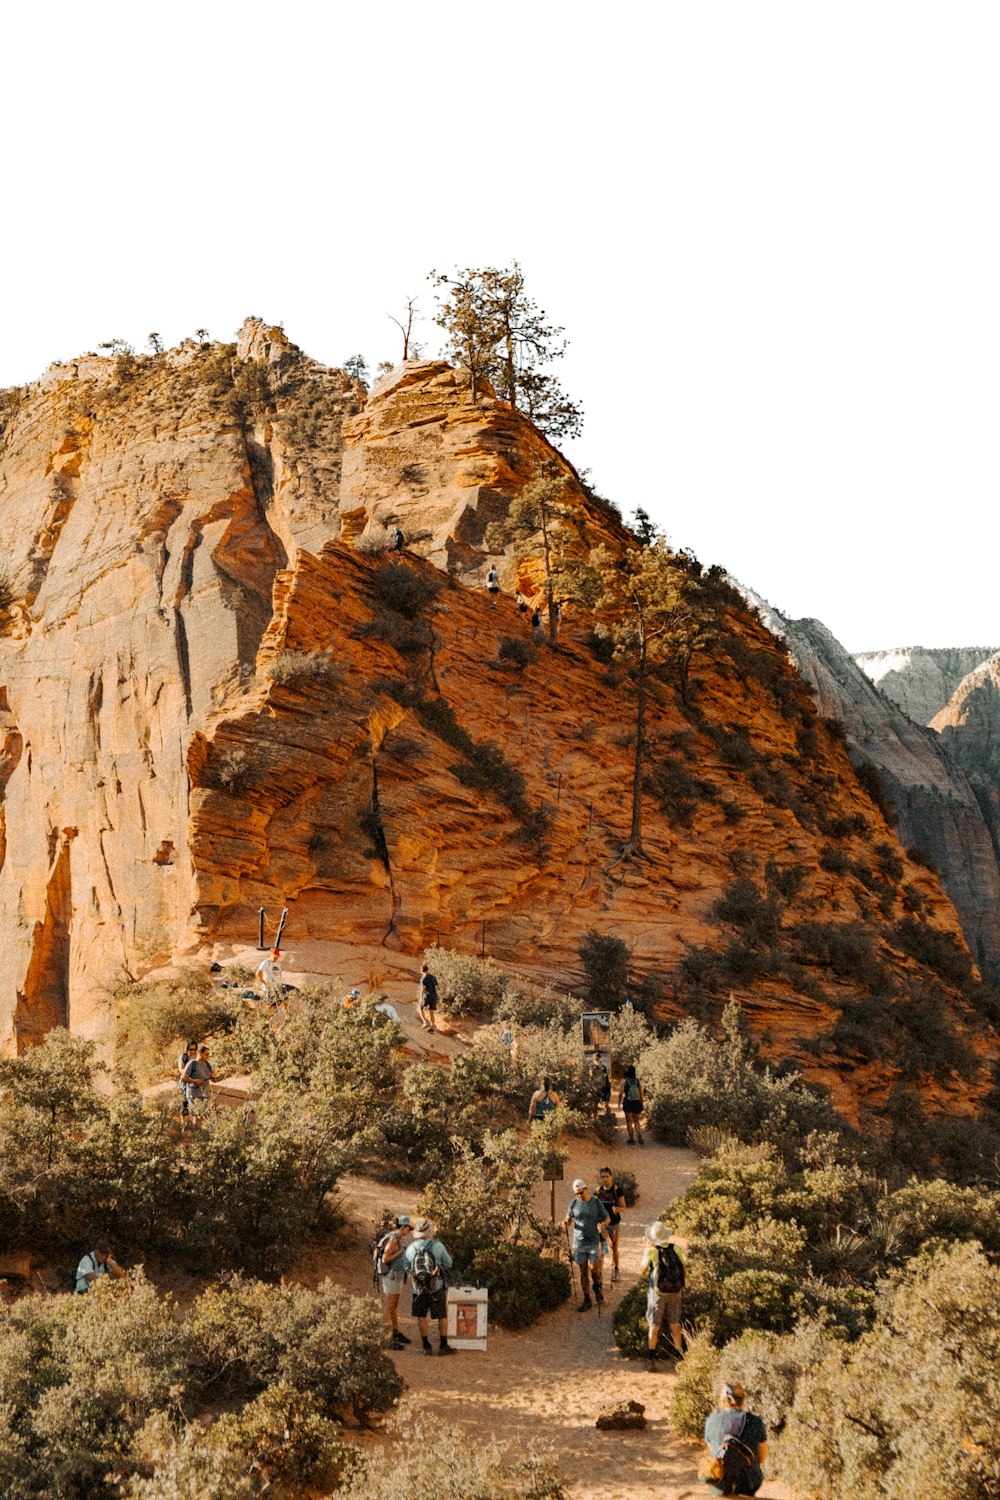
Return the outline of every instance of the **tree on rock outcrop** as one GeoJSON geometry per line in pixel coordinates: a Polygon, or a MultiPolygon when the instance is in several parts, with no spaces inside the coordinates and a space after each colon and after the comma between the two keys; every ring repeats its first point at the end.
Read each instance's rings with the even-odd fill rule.
{"type": "Polygon", "coordinates": [[[535,556],[540,548],[543,565],[547,601],[550,638],[554,643],[557,637],[558,621],[555,605],[555,578],[563,564],[566,523],[572,512],[564,502],[567,491],[566,479],[553,469],[549,472],[539,475],[515,497],[506,516],[502,520],[491,523],[486,532],[487,546],[494,551],[501,551],[512,544],[514,557],[519,561],[535,556]]]}
{"type": "Polygon", "coordinates": [[[473,400],[477,396],[482,380],[489,379],[499,397],[526,414],[551,441],[578,435],[583,425],[582,406],[568,397],[555,377],[543,368],[564,355],[567,345],[561,327],[548,323],[545,312],[525,293],[523,272],[516,260],[510,268],[465,268],[452,275],[431,271],[430,279],[443,293],[436,321],[449,337],[448,354],[468,369],[473,400]]]}
{"type": "Polygon", "coordinates": [[[661,538],[652,545],[633,549],[618,556],[603,546],[593,550],[587,562],[578,566],[571,576],[571,594],[595,616],[595,633],[611,641],[614,658],[626,665],[635,688],[635,720],[631,828],[621,856],[644,856],[642,841],[642,789],[646,740],[646,709],[650,675],[659,666],[673,672],[683,702],[687,704],[692,661],[697,652],[707,649],[720,634],[719,606],[701,585],[689,557],[672,553],[661,538]]]}

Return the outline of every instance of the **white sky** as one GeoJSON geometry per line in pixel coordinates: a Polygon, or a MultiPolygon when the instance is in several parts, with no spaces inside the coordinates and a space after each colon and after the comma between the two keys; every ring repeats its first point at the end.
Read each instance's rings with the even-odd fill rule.
{"type": "Polygon", "coordinates": [[[531,292],[572,339],[560,378],[587,409],[584,436],[566,450],[626,512],[645,504],[675,543],[723,565],[789,615],[817,615],[852,649],[1000,643],[995,603],[1000,240],[997,158],[1000,147],[1000,9],[994,4],[691,0],[617,8],[588,1],[339,5],[179,0],[171,6],[60,3],[10,7],[4,23],[2,288],[1,387],[118,335],[140,346],[153,328],[173,343],[200,325],[227,339],[249,312],[279,322],[308,353],[332,364],[359,350],[372,362],[399,354],[389,313],[417,293],[430,314],[429,268],[522,262],[531,292]]]}

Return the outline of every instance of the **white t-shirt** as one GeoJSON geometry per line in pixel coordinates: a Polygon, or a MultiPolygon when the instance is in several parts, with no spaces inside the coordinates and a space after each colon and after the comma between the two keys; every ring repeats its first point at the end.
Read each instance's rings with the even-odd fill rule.
{"type": "Polygon", "coordinates": [[[274,988],[280,986],[282,979],[280,964],[272,958],[265,958],[261,963],[257,971],[256,976],[267,988],[274,988]]]}

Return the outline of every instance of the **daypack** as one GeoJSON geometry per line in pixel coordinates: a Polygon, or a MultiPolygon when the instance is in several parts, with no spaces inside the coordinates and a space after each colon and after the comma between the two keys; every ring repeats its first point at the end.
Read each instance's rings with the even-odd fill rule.
{"type": "MultiPolygon", "coordinates": [[[[372,1246],[373,1272],[373,1281],[377,1287],[380,1276],[385,1275],[387,1269],[383,1264],[382,1258],[390,1240],[398,1234],[398,1228],[393,1228],[375,1239],[372,1246]]],[[[395,1265],[395,1258],[390,1264],[395,1265]]]]}
{"type": "Polygon", "coordinates": [[[683,1263],[674,1246],[669,1244],[658,1248],[656,1272],[656,1288],[659,1293],[672,1294],[682,1291],[685,1284],[685,1273],[683,1263]]]}
{"type": "Polygon", "coordinates": [[[633,1078],[625,1079],[624,1086],[624,1101],[629,1103],[641,1101],[641,1087],[638,1079],[633,1078]]]}
{"type": "Polygon", "coordinates": [[[438,1278],[439,1268],[428,1241],[424,1241],[415,1250],[411,1265],[413,1288],[416,1293],[431,1293],[438,1278]]]}
{"type": "Polygon", "coordinates": [[[726,1494],[737,1494],[742,1482],[756,1462],[756,1450],[742,1440],[742,1433],[746,1424],[746,1413],[740,1413],[743,1417],[739,1432],[726,1434],[715,1451],[715,1456],[722,1464],[721,1486],[726,1494]]]}
{"type": "Polygon", "coordinates": [[[546,1092],[541,1099],[536,1102],[534,1112],[534,1118],[541,1118],[546,1114],[555,1110],[557,1106],[551,1097],[550,1093],[546,1092]]]}

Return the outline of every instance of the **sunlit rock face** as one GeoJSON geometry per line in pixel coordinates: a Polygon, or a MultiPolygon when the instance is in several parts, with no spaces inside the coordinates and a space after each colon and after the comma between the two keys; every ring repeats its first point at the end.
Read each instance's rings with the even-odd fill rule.
{"type": "MultiPolygon", "coordinates": [[[[533,979],[580,988],[579,945],[591,929],[625,938],[664,1018],[713,1011],[682,978],[682,960],[700,945],[728,940],[714,907],[736,877],[765,882],[795,866],[781,925],[823,921],[868,926],[902,988],[921,968],[893,945],[892,927],[909,899],[939,931],[959,935],[957,918],[932,872],[908,860],[772,636],[752,613],[730,600],[720,638],[692,662],[692,703],[686,706],[667,667],[652,683],[642,797],[646,858],[622,860],[633,789],[634,699],[628,673],[594,645],[589,618],[567,605],[557,646],[536,640],[513,592],[540,599],[541,559],[488,554],[485,528],[543,468],[564,478],[568,555],[634,545],[624,527],[525,418],[438,360],[406,363],[372,390],[305,357],[280,330],[251,319],[234,346],[189,344],[151,360],[89,358],[53,368],[10,409],[0,451],[0,479],[15,599],[0,625],[0,1041],[23,1048],[57,1024],[106,1040],[118,983],[166,963],[226,957],[256,941],[258,909],[289,910],[288,935],[303,955],[324,944],[417,956],[429,942],[489,953],[533,979]],[[851,871],[866,870],[878,845],[900,862],[878,912],[860,876],[829,865],[831,827],[851,871]],[[386,570],[400,564],[418,581],[419,606],[399,611],[386,570]],[[394,526],[404,533],[403,563],[378,548],[394,526]],[[497,603],[483,587],[492,560],[504,586],[497,603]]],[[[804,988],[782,968],[731,987],[768,1058],[794,1061],[852,1111],[887,1099],[898,1078],[894,1065],[845,1056],[828,1037],[849,988],[832,972],[804,988]]],[[[991,1041],[976,1034],[983,1076],[943,1077],[923,1088],[929,1108],[965,1111],[987,1087],[991,1041]]],[[[864,727],[901,763],[924,752],[901,733],[890,737],[873,709],[864,727]]],[[[968,1025],[956,996],[940,1000],[956,1027],[968,1025]]]]}

